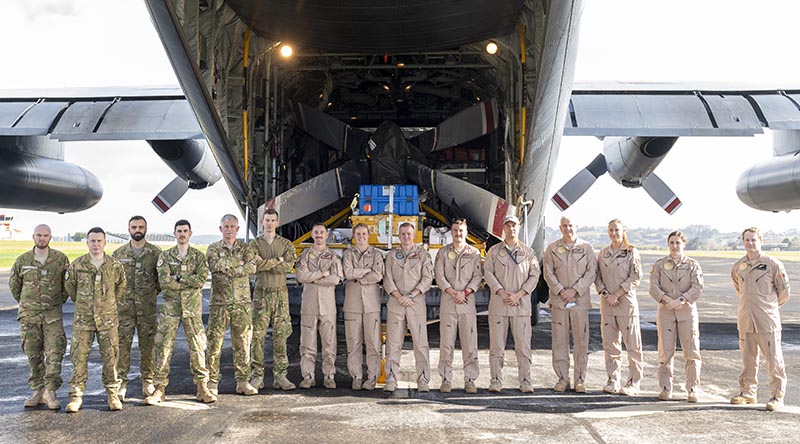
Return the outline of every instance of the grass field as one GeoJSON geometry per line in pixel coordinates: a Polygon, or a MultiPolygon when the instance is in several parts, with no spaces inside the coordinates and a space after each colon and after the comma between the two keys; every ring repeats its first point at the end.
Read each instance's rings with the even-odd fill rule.
{"type": "MultiPolygon", "coordinates": [[[[23,253],[33,248],[33,241],[0,241],[0,270],[7,270],[11,268],[16,258],[23,253]]],[[[71,261],[78,257],[87,253],[88,248],[85,242],[51,242],[51,247],[66,254],[71,261]]],[[[113,244],[109,243],[106,247],[106,253],[111,254],[115,249],[125,244],[113,244]]],[[[205,253],[207,246],[200,245],[196,247],[205,253]]],[[[163,248],[168,248],[175,244],[158,244],[163,248]]]]}
{"type": "MultiPolygon", "coordinates": [[[[19,255],[33,247],[32,241],[0,241],[0,270],[5,270],[10,269],[16,259],[19,255]]],[[[65,253],[72,260],[88,252],[87,247],[85,242],[51,242],[52,247],[65,253]]],[[[687,251],[687,255],[697,258],[711,257],[716,258],[725,258],[735,260],[743,256],[744,251],[687,251]]],[[[800,262],[800,251],[779,251],[767,253],[783,261],[796,262],[800,262]]],[[[665,250],[643,250],[639,253],[646,254],[666,255],[669,253],[665,250]]],[[[124,244],[108,244],[105,251],[109,254],[119,247],[124,244]]],[[[198,245],[196,247],[205,253],[207,245],[198,245]]],[[[163,248],[168,248],[175,244],[168,244],[159,245],[163,248]]]]}

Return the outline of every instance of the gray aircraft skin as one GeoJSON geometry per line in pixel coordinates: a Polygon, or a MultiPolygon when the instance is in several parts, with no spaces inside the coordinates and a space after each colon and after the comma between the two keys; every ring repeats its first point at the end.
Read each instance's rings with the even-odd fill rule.
{"type": "Polygon", "coordinates": [[[146,4],[181,88],[151,88],[0,92],[0,206],[61,212],[78,211],[91,207],[102,197],[102,188],[94,174],[64,161],[62,142],[77,140],[146,140],[178,176],[153,201],[162,212],[167,210],[190,188],[201,189],[223,178],[247,219],[250,233],[257,233],[258,214],[267,206],[278,208],[290,234],[304,232],[310,221],[323,220],[348,205],[359,184],[378,183],[395,175],[378,174],[387,166],[404,179],[392,183],[416,183],[430,195],[426,204],[449,217],[464,216],[487,237],[499,237],[503,215],[517,213],[524,221],[523,238],[540,254],[543,248],[543,216],[562,135],[592,135],[604,138],[604,152],[553,195],[553,203],[566,210],[605,172],[624,187],[642,187],[669,214],[679,209],[680,201],[653,171],[681,136],[749,136],[770,128],[775,134],[774,157],[744,172],[736,189],[742,201],[755,208],[776,211],[800,208],[800,135],[800,90],[762,89],[650,84],[572,85],[583,1],[539,2],[524,0],[433,0],[379,8],[368,2],[319,0],[297,7],[293,2],[241,0],[223,2],[146,0],[146,4]],[[288,60],[278,55],[282,43],[291,43],[297,52],[288,60]],[[483,50],[489,40],[498,44],[496,55],[483,50]],[[384,145],[397,148],[387,154],[384,145]]]}

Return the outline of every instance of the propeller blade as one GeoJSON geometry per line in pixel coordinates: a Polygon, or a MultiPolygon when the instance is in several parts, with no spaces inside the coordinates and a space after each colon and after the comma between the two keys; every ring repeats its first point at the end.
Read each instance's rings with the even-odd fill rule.
{"type": "Polygon", "coordinates": [[[361,174],[356,160],[351,160],[341,166],[313,178],[285,192],[266,202],[265,207],[275,209],[279,213],[281,226],[292,222],[330,205],[342,198],[352,196],[357,193],[361,182],[361,174]]]}
{"type": "Polygon", "coordinates": [[[461,111],[441,123],[435,128],[416,136],[411,140],[425,152],[430,152],[459,145],[487,134],[497,129],[499,116],[496,98],[479,103],[461,111]]]}
{"type": "Polygon", "coordinates": [[[655,173],[650,173],[642,183],[642,186],[650,197],[670,215],[674,214],[682,204],[679,198],[674,193],[655,173]]]}
{"type": "Polygon", "coordinates": [[[503,237],[503,220],[506,215],[516,215],[516,209],[514,205],[486,190],[467,182],[444,173],[438,172],[413,160],[407,160],[406,165],[406,172],[408,179],[416,183],[423,188],[428,190],[438,197],[446,205],[459,208],[463,215],[478,227],[499,238],[503,237]]]}
{"type": "Polygon", "coordinates": [[[165,187],[164,187],[152,201],[155,207],[163,214],[178,202],[189,189],[189,185],[188,181],[180,177],[176,177],[165,187]]]}
{"type": "Polygon", "coordinates": [[[301,103],[296,103],[295,109],[295,113],[297,117],[298,126],[317,140],[335,149],[343,152],[352,158],[357,157],[360,153],[362,147],[369,138],[370,134],[366,132],[348,125],[333,117],[316,109],[301,103]]]}
{"type": "Polygon", "coordinates": [[[551,200],[563,212],[572,205],[588,190],[598,177],[606,173],[607,169],[605,158],[603,154],[599,154],[588,166],[580,171],[554,194],[551,200]]]}

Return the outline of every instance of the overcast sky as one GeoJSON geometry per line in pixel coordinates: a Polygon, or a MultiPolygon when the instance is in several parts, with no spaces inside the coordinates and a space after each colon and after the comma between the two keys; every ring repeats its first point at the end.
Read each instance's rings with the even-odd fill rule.
{"type": "MultiPolygon", "coordinates": [[[[800,14],[800,1],[751,2],[723,0],[655,2],[605,0],[588,1],[583,15],[576,81],[651,81],[760,83],[785,88],[800,87],[800,66],[796,54],[796,21],[800,14]]],[[[0,53],[4,59],[0,77],[0,89],[93,86],[177,85],[175,77],[142,1],[57,0],[6,0],[0,19],[0,53]]],[[[681,138],[656,172],[680,197],[684,206],[673,216],[668,216],[641,190],[624,189],[605,175],[567,212],[578,225],[603,225],[612,218],[621,218],[630,227],[680,227],[691,224],[708,224],[724,230],[738,231],[747,226],[758,225],[767,230],[783,230],[797,226],[797,214],[772,214],[749,209],[735,195],[736,179],[748,166],[771,156],[771,136],[764,135],[753,138],[681,138]]],[[[129,215],[142,214],[148,219],[151,232],[171,232],[174,221],[182,217],[191,220],[195,233],[216,234],[220,215],[239,212],[222,181],[205,191],[191,191],[166,215],[159,214],[149,201],[175,176],[144,142],[67,143],[66,159],[95,172],[105,187],[102,202],[87,211],[69,215],[12,210],[18,227],[28,231],[39,222],[49,223],[56,234],[86,230],[97,224],[109,230],[124,232],[129,215]]],[[[551,194],[602,151],[602,143],[593,137],[564,137],[551,194]]],[[[548,225],[555,226],[560,215],[551,204],[546,212],[548,225]]]]}

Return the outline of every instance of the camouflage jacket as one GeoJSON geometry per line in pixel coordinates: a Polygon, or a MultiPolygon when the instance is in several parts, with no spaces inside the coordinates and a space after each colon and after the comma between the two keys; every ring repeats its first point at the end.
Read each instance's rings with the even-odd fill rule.
{"type": "Polygon", "coordinates": [[[286,274],[291,271],[297,259],[296,251],[294,246],[291,241],[279,235],[274,238],[272,244],[268,243],[264,237],[260,236],[249,243],[255,248],[257,253],[263,260],[257,263],[256,287],[261,288],[286,288],[286,274]],[[278,259],[283,257],[283,262],[278,259]]]}
{"type": "Polygon", "coordinates": [[[43,317],[45,313],[57,308],[59,317],[61,312],[61,306],[68,297],[63,288],[63,276],[69,264],[67,257],[64,253],[51,248],[44,264],[39,263],[35,258],[33,249],[19,256],[12,267],[9,279],[9,286],[13,297],[19,304],[18,319],[30,323],[40,323],[44,321],[43,317]]]}
{"type": "Polygon", "coordinates": [[[105,260],[99,269],[92,264],[90,257],[87,253],[77,259],[69,265],[65,279],[65,291],[75,302],[73,326],[74,330],[106,330],[118,327],[117,299],[124,294],[126,280],[123,266],[113,257],[106,255],[105,260]]]}
{"type": "Polygon", "coordinates": [[[162,310],[171,315],[180,315],[184,313],[188,316],[202,315],[202,295],[201,291],[207,280],[209,272],[206,259],[200,250],[190,247],[185,258],[179,258],[177,246],[161,252],[157,265],[159,280],[163,293],[163,301],[162,310]],[[181,276],[179,283],[176,278],[177,274],[181,276]]]}
{"type": "Polygon", "coordinates": [[[161,250],[158,246],[146,242],[144,248],[139,258],[134,255],[130,243],[128,243],[113,252],[112,256],[123,265],[126,276],[126,288],[124,294],[117,302],[121,303],[125,301],[141,304],[156,305],[157,296],[160,291],[156,266],[161,250]]]}
{"type": "Polygon", "coordinates": [[[240,303],[251,303],[249,276],[256,272],[256,251],[252,246],[236,239],[232,248],[227,248],[221,240],[210,245],[207,250],[206,257],[212,277],[212,288],[210,305],[222,305],[240,303]]]}

